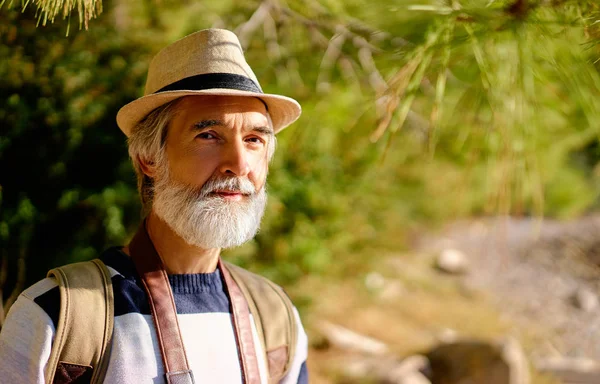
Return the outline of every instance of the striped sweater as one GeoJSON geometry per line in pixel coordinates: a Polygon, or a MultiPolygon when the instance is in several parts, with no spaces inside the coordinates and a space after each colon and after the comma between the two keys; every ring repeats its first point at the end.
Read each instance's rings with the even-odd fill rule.
{"type": "MultiPolygon", "coordinates": [[[[231,321],[229,299],[226,293],[220,270],[212,273],[169,275],[177,311],[177,315],[190,367],[197,382],[208,383],[241,383],[241,373],[234,333],[231,321]]],[[[131,259],[118,248],[110,248],[100,256],[111,272],[115,302],[115,314],[113,342],[105,383],[164,383],[164,369],[147,298],[131,259]]],[[[11,308],[0,334],[0,383],[44,383],[45,366],[49,357],[59,313],[60,296],[56,281],[47,278],[35,284],[23,292],[11,308]]],[[[284,384],[309,382],[306,367],[307,347],[307,337],[302,327],[298,313],[294,310],[299,329],[299,333],[295,356],[290,372],[280,383],[284,384]]],[[[265,362],[259,359],[259,369],[262,383],[267,383],[267,367],[265,362]]],[[[263,356],[261,343],[254,325],[253,332],[257,356],[263,356]]]]}

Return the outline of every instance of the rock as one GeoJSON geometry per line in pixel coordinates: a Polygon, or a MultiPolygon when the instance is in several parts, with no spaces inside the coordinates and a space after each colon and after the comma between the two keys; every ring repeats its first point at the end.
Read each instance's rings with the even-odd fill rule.
{"type": "Polygon", "coordinates": [[[460,384],[464,383],[477,384],[529,384],[530,380],[527,361],[517,340],[511,340],[501,343],[492,343],[475,340],[463,340],[441,345],[434,348],[426,354],[430,364],[429,378],[432,384],[460,384]]]}
{"type": "Polygon", "coordinates": [[[380,341],[364,335],[359,334],[344,327],[323,321],[319,326],[319,329],[327,340],[329,344],[338,348],[346,350],[351,350],[374,355],[382,355],[387,353],[388,349],[387,345],[380,341]]]}
{"type": "Polygon", "coordinates": [[[595,293],[588,289],[584,288],[579,288],[574,294],[572,299],[573,304],[578,308],[586,312],[591,312],[597,308],[599,303],[598,297],[595,293]]]}
{"type": "Polygon", "coordinates": [[[469,266],[469,262],[465,254],[459,250],[450,248],[442,251],[438,257],[436,263],[437,268],[444,272],[452,274],[462,274],[468,272],[469,266]]]}

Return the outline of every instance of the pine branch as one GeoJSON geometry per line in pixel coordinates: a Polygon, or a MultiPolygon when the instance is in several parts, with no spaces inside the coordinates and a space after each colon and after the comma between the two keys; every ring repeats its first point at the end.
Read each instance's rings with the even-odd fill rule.
{"type": "MultiPolygon", "coordinates": [[[[30,4],[36,7],[36,14],[38,21],[38,26],[40,23],[45,26],[48,22],[53,23],[57,17],[62,17],[62,19],[69,19],[70,24],[70,15],[76,8],[79,18],[79,29],[83,27],[87,30],[89,25],[89,21],[95,18],[102,13],[102,0],[21,0],[21,8],[23,12],[30,4]]],[[[13,6],[14,1],[11,0],[8,4],[9,9],[13,6]]],[[[0,8],[4,5],[6,0],[0,1],[0,8]]]]}

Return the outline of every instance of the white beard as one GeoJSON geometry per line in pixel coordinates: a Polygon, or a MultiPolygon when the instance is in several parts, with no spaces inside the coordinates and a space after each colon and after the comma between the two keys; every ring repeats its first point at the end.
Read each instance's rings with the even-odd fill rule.
{"type": "Polygon", "coordinates": [[[264,213],[267,198],[264,185],[258,192],[248,178],[226,177],[211,177],[201,188],[195,188],[175,182],[170,177],[166,163],[155,179],[153,209],[157,216],[169,225],[173,231],[189,244],[205,249],[216,248],[230,248],[238,246],[252,239],[259,230],[261,220],[264,213]],[[239,191],[245,195],[241,201],[229,201],[210,193],[219,190],[239,191]]]}

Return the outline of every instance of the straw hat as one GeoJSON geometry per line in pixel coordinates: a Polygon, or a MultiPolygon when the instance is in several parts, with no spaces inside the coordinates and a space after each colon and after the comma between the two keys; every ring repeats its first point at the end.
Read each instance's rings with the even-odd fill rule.
{"type": "Polygon", "coordinates": [[[233,32],[221,29],[205,29],[189,35],[162,49],[152,60],[149,67],[144,96],[122,107],[117,114],[117,124],[128,137],[133,128],[154,109],[180,97],[191,95],[228,95],[257,97],[265,103],[272,120],[274,132],[276,133],[294,122],[301,114],[301,108],[297,101],[288,97],[263,93],[255,74],[245,60],[241,46],[237,37],[233,32]]]}

